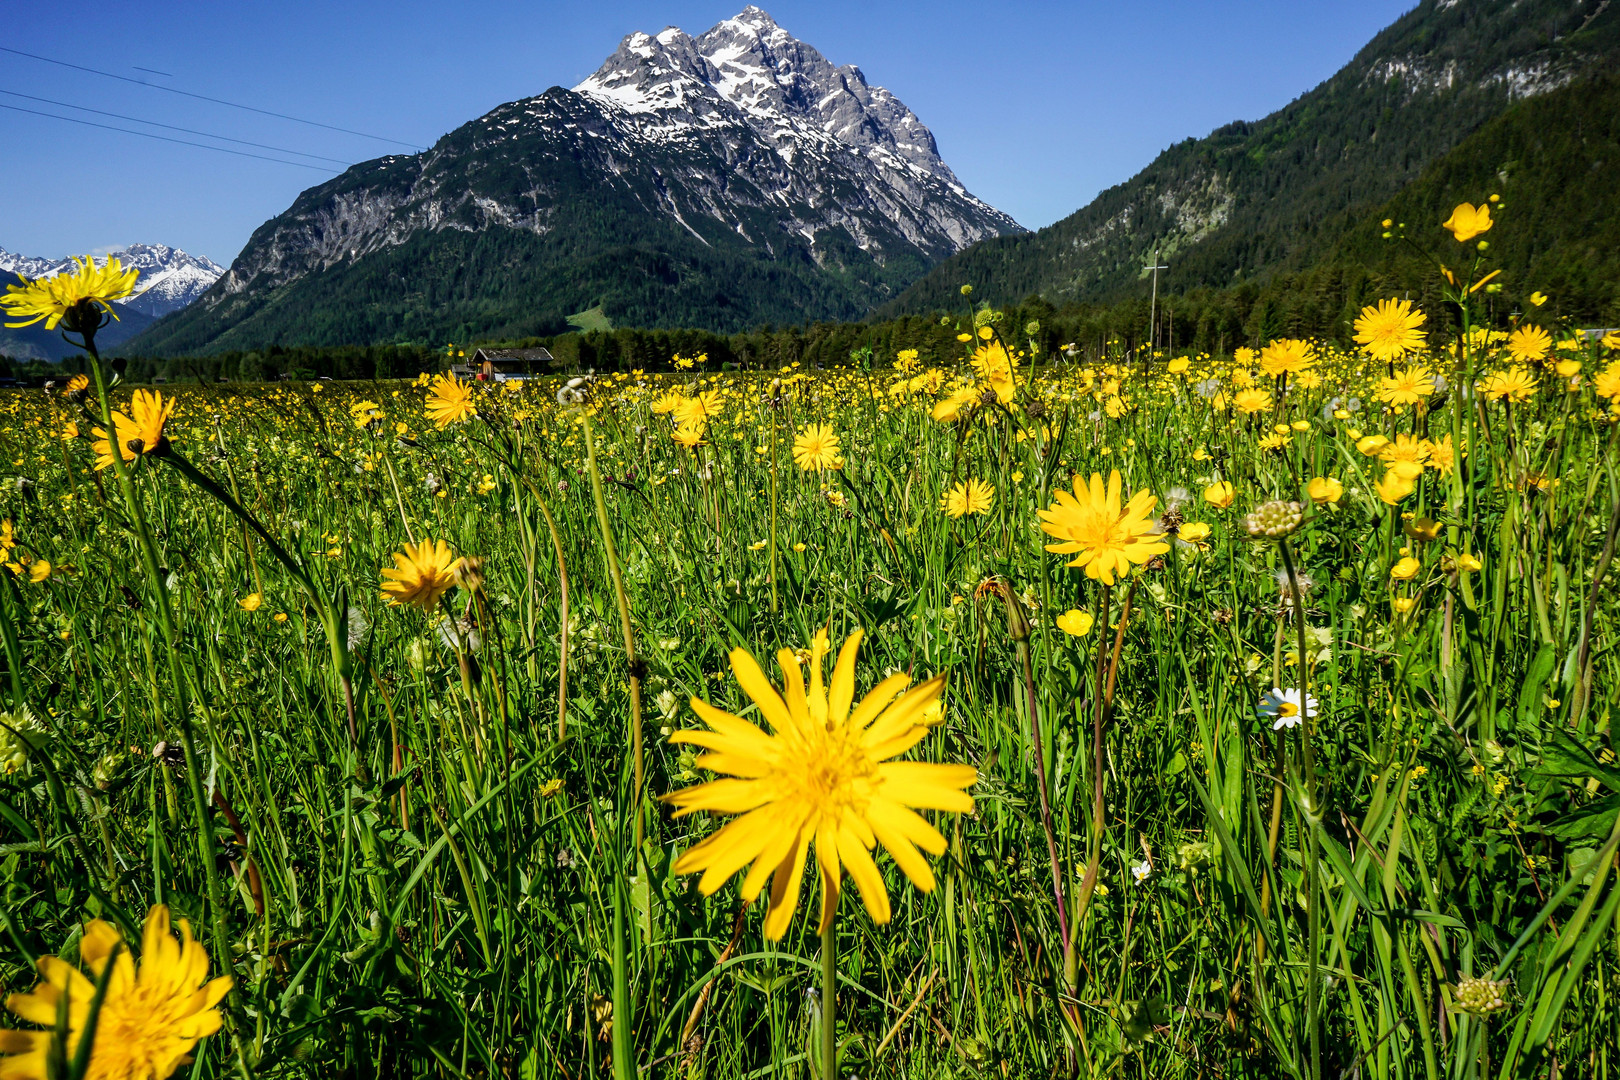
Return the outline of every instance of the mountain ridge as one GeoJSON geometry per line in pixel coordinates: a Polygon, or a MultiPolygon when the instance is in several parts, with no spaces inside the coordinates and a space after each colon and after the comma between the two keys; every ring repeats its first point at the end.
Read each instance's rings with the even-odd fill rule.
{"type": "Polygon", "coordinates": [[[558,87],[499,107],[449,133],[423,154],[375,158],[301,194],[289,209],[261,226],[216,285],[194,307],[161,322],[129,348],[155,351],[216,351],[264,342],[334,344],[549,332],[575,313],[601,305],[615,324],[676,325],[701,320],[718,329],[865,315],[873,297],[893,297],[932,264],[983,238],[1020,229],[1012,219],[970,195],[940,158],[931,133],[899,100],[849,65],[839,69],[753,6],[695,38],[676,28],[628,35],[595,73],[571,90],[558,87]]]}
{"type": "Polygon", "coordinates": [[[1171,145],[1131,179],[1104,191],[1068,217],[1033,233],[987,240],[937,265],[895,300],[879,307],[879,316],[949,308],[962,283],[972,283],[984,302],[1007,303],[1036,293],[1056,304],[1113,302],[1135,294],[1156,251],[1173,269],[1159,281],[1161,289],[1223,288],[1311,265],[1332,252],[1345,232],[1469,135],[1514,105],[1620,63],[1620,9],[1602,0],[1424,0],[1373,38],[1337,73],[1261,120],[1236,122],[1171,145]]]}

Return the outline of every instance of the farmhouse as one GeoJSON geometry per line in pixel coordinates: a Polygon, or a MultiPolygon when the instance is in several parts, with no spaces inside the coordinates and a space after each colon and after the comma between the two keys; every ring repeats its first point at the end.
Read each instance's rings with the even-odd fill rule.
{"type": "Polygon", "coordinates": [[[453,366],[450,373],[460,378],[480,378],[485,381],[506,381],[516,379],[538,378],[550,372],[554,365],[554,358],[547,348],[491,348],[479,347],[467,361],[453,366]]]}

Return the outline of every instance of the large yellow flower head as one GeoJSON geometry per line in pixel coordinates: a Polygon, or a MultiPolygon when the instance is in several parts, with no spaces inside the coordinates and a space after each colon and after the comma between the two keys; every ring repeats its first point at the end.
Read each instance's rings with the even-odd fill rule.
{"type": "MultiPolygon", "coordinates": [[[[109,257],[103,266],[98,267],[89,256],[74,260],[76,269],[52,277],[32,280],[21,278],[21,284],[8,286],[0,304],[10,316],[21,321],[5,323],[8,328],[26,327],[44,321],[48,330],[54,330],[60,321],[76,308],[98,314],[104,312],[117,319],[110,302],[130,296],[139,272],[136,268],[124,269],[117,258],[109,257]]],[[[76,318],[69,321],[68,329],[77,332],[84,330],[76,318]]]]}
{"type": "Polygon", "coordinates": [[[971,479],[966,482],[956,484],[941,497],[940,508],[946,515],[954,519],[968,515],[985,514],[994,506],[995,486],[978,479],[971,479]]]}
{"type": "Polygon", "coordinates": [[[431,384],[425,411],[427,416],[441,429],[467,420],[476,414],[476,406],[473,400],[474,391],[471,384],[449,375],[442,374],[435,377],[431,384]]]}
{"type": "Polygon", "coordinates": [[[391,606],[414,605],[428,612],[454,583],[456,570],[462,561],[443,540],[425,539],[418,544],[406,543],[402,552],[392,554],[396,566],[383,572],[382,596],[391,606]]]}
{"type": "Polygon", "coordinates": [[[1438,388],[1428,368],[1422,365],[1414,365],[1407,368],[1397,370],[1389,377],[1380,379],[1376,395],[1378,400],[1395,405],[1413,405],[1427,400],[1438,388]]]}
{"type": "Polygon", "coordinates": [[[1526,368],[1517,366],[1504,371],[1491,373],[1481,380],[1478,386],[1479,391],[1489,400],[1506,402],[1510,404],[1528,401],[1537,392],[1537,385],[1534,377],[1526,368]]]}
{"type": "Polygon", "coordinates": [[[1490,215],[1489,203],[1482,203],[1477,207],[1465,202],[1456,206],[1451,216],[1442,226],[1452,232],[1457,242],[1465,242],[1489,230],[1494,223],[1490,215]]]}
{"type": "Polygon", "coordinates": [[[1141,564],[1171,549],[1150,517],[1158,499],[1147,489],[1138,490],[1122,508],[1120,473],[1113,470],[1105,487],[1101,474],[1093,473],[1088,484],[1077,474],[1073,479],[1073,495],[1061,490],[1054,491],[1055,501],[1049,509],[1039,511],[1043,530],[1061,542],[1045,546],[1047,551],[1064,554],[1076,553],[1067,566],[1084,568],[1087,576],[1111,587],[1117,575],[1128,574],[1131,564],[1141,564]]]}
{"type": "Polygon", "coordinates": [[[804,471],[819,471],[842,468],[843,460],[841,454],[839,437],[830,425],[810,424],[796,436],[792,449],[793,460],[804,471]]]}
{"type": "MultiPolygon", "coordinates": [[[[138,455],[158,452],[167,445],[164,438],[164,428],[174,409],[174,399],[165,401],[160,393],[137,390],[133,394],[129,415],[114,411],[113,416],[120,453],[125,462],[133,461],[138,455]]],[[[97,455],[96,470],[112,467],[114,461],[106,430],[101,427],[93,427],[92,451],[97,455]]]]}
{"type": "Polygon", "coordinates": [[[1249,415],[1257,412],[1268,411],[1272,408],[1272,400],[1271,395],[1264,391],[1256,388],[1248,388],[1238,392],[1232,400],[1232,405],[1245,415],[1249,415]]]}
{"type": "Polygon", "coordinates": [[[1301,373],[1315,362],[1315,348],[1310,342],[1298,339],[1279,339],[1268,344],[1259,354],[1259,365],[1265,374],[1274,378],[1281,375],[1301,373]]]}
{"type": "Polygon", "coordinates": [[[1426,334],[1420,329],[1427,317],[1407,300],[1386,299],[1373,306],[1365,307],[1354,322],[1355,340],[1374,360],[1389,362],[1409,352],[1423,349],[1426,334]]]}
{"type": "Polygon", "coordinates": [[[690,705],[711,730],[677,732],[670,741],[704,747],[697,765],[729,776],[664,795],[679,817],[703,811],[741,816],[681,855],[674,865],[676,873],[703,872],[698,891],[708,896],[745,867],[741,896],[751,902],[770,881],[770,905],[764,928],[767,938],[780,940],[796,912],[803,871],[813,845],[822,886],[821,927],[831,924],[846,867],[873,919],[887,924],[892,911],[882,876],[870,853],[880,842],[919,891],[932,892],[936,879],[918,849],[938,856],[947,850],[943,836],[915,810],[972,811],[974,799],[964,791],[978,779],[974,766],[890,760],[913,748],[929,732],[924,713],[940,699],[945,679],[940,675],[913,688],[904,672],[887,677],[854,705],[856,655],[863,635],[858,629],[843,643],[829,687],[823,684],[823,661],[830,648],[826,631],[818,631],[811,647],[808,693],[794,651],[784,649],[777,654],[785,691],[779,694],[750,653],[734,648],[729,657],[739,684],[769,725],[769,732],[694,697],[690,705]]]}
{"type": "MultiPolygon", "coordinates": [[[[201,944],[193,940],[188,922],[181,920],[179,940],[172,935],[168,908],[161,905],[150,908],[144,926],[140,964],[133,959],[117,929],[100,919],[88,923],[78,950],[91,975],[98,980],[110,961],[112,970],[98,1017],[86,1080],[164,1080],[189,1059],[188,1055],[201,1039],[218,1031],[222,1018],[216,1006],[233,984],[229,975],[205,981],[210,958],[201,944]]],[[[74,1059],[96,992],[96,983],[78,969],[54,956],[37,961],[43,981],[29,993],[12,995],[5,1004],[12,1013],[33,1023],[54,1029],[58,1019],[58,1001],[67,996],[66,1057],[74,1059]]],[[[0,1030],[0,1075],[9,1080],[47,1080],[53,1031],[0,1030]]]]}
{"type": "Polygon", "coordinates": [[[1543,328],[1533,325],[1526,325],[1520,327],[1512,333],[1507,342],[1507,350],[1514,359],[1522,364],[1543,360],[1552,348],[1552,336],[1543,328]]]}

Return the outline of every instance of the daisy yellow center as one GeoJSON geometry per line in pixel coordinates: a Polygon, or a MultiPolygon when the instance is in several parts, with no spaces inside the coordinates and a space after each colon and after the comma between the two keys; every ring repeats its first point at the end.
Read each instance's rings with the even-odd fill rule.
{"type": "Polygon", "coordinates": [[[1297,705],[1291,702],[1285,701],[1278,706],[1278,716],[1286,718],[1290,718],[1299,715],[1299,709],[1297,705]]]}

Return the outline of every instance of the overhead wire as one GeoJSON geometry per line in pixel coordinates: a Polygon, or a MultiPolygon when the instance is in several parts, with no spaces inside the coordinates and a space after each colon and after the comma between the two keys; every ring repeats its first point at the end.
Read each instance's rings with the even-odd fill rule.
{"type": "Polygon", "coordinates": [[[55,119],[87,126],[124,133],[261,160],[310,169],[330,174],[331,169],[305,162],[294,161],[187,140],[71,117],[0,103],[1,109],[55,119]]]}
{"type": "Polygon", "coordinates": [[[1,45],[0,51],[149,88],[290,121],[402,146],[419,151],[426,148],[413,143],[342,127],[166,86],[82,65],[56,59],[1,45]]]}
{"type": "Polygon", "coordinates": [[[200,136],[317,160],[348,167],[354,163],[311,153],[252,141],[140,118],[8,90],[0,89],[1,94],[141,124],[153,126],[200,136]]]}

